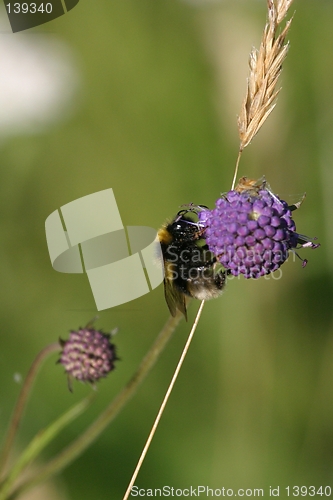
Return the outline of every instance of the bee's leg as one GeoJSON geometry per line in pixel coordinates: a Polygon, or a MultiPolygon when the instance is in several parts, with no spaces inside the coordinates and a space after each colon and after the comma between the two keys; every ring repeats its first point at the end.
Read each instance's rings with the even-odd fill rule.
{"type": "Polygon", "coordinates": [[[189,212],[193,212],[197,214],[197,213],[201,211],[210,208],[204,205],[196,205],[192,203],[188,203],[190,204],[184,204],[180,206],[185,207],[189,207],[186,209],[184,209],[177,213],[179,214],[177,215],[181,214],[183,215],[189,212]]]}

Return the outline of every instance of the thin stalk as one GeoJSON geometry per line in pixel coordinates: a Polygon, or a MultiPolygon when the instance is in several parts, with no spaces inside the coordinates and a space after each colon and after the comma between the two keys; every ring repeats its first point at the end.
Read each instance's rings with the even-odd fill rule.
{"type": "Polygon", "coordinates": [[[59,343],[52,343],[40,351],[33,362],[23,384],[14,411],[3,447],[0,459],[0,468],[1,474],[4,474],[14,439],[20,424],[27,401],[31,391],[37,372],[41,365],[48,355],[55,351],[60,349],[59,343]]]}
{"type": "Polygon", "coordinates": [[[157,415],[142,452],[137,465],[135,469],[130,482],[124,496],[123,500],[127,500],[129,496],[143,462],[153,438],[160,420],[165,408],[183,363],[187,353],[200,318],[201,314],[204,304],[204,299],[201,303],[194,322],[178,363],[164,398],[157,415]]]}
{"type": "Polygon", "coordinates": [[[19,495],[55,474],[58,473],[70,463],[86,449],[103,431],[113,420],[118,414],[123,407],[135,393],[141,383],[155,364],[164,348],[172,335],[183,316],[179,311],[175,317],[170,317],[141,363],[138,369],[134,375],[123,389],[115,398],[98,418],[71,444],[45,465],[39,468],[35,473],[13,492],[9,500],[17,499],[19,495]]]}
{"type": "Polygon", "coordinates": [[[235,186],[237,178],[238,173],[238,169],[240,160],[242,153],[243,150],[241,148],[238,153],[237,160],[236,162],[234,174],[232,183],[231,190],[233,190],[235,186]]]}

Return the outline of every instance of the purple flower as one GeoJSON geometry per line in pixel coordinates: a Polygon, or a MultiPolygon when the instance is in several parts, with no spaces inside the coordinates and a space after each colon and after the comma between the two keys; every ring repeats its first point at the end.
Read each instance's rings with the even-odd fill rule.
{"type": "MultiPolygon", "coordinates": [[[[221,264],[235,276],[243,274],[245,278],[258,278],[277,270],[286,260],[290,251],[303,247],[317,248],[318,246],[309,238],[296,232],[296,227],[292,217],[292,210],[299,207],[295,205],[290,208],[287,203],[271,192],[267,184],[264,182],[255,188],[253,183],[249,190],[240,184],[235,189],[223,195],[217,200],[215,209],[211,210],[207,209],[200,211],[198,215],[200,224],[204,227],[203,235],[210,250],[221,264]]],[[[303,259],[303,267],[308,262],[303,259]]]]}
{"type": "Polygon", "coordinates": [[[94,383],[101,378],[106,377],[108,373],[114,369],[114,363],[117,359],[114,345],[110,343],[110,335],[104,333],[90,328],[84,328],[77,331],[71,331],[68,341],[59,340],[62,348],[63,348],[58,362],[63,365],[68,376],[76,379],[80,381],[94,383]]]}

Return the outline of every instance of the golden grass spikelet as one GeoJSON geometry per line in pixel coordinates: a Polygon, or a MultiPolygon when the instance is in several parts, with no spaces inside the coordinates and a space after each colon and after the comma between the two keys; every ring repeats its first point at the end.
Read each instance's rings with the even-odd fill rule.
{"type": "MultiPolygon", "coordinates": [[[[276,4],[277,18],[277,24],[280,24],[287,14],[289,8],[293,1],[294,0],[277,0],[276,4]]],[[[272,1],[269,3],[273,3],[272,1]]]]}
{"type": "Polygon", "coordinates": [[[278,35],[277,32],[280,24],[287,14],[289,8],[293,0],[267,0],[268,12],[268,20],[265,26],[259,50],[253,48],[250,54],[249,61],[250,72],[247,82],[247,90],[238,119],[238,126],[240,141],[240,153],[250,143],[274,108],[276,103],[274,102],[280,90],[275,88],[282,69],[282,65],[286,57],[289,46],[289,42],[285,43],[285,39],[289,29],[292,19],[287,22],[283,30],[278,35]]]}

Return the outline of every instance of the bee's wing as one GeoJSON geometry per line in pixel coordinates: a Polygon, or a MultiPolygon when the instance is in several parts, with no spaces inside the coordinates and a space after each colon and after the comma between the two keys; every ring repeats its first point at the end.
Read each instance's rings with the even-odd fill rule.
{"type": "Polygon", "coordinates": [[[176,316],[177,308],[184,315],[187,322],[187,312],[186,308],[185,295],[180,291],[168,280],[164,280],[164,284],[165,298],[171,314],[172,316],[176,316]]]}
{"type": "Polygon", "coordinates": [[[172,271],[170,263],[165,262],[165,272],[164,285],[165,299],[169,309],[172,316],[176,317],[177,308],[185,317],[187,322],[187,315],[185,295],[175,286],[173,281],[170,276],[172,271]]]}
{"type": "Polygon", "coordinates": [[[293,211],[299,208],[303,202],[306,196],[306,193],[304,193],[301,198],[300,200],[295,203],[290,204],[288,207],[289,210],[292,211],[293,211]]]}

